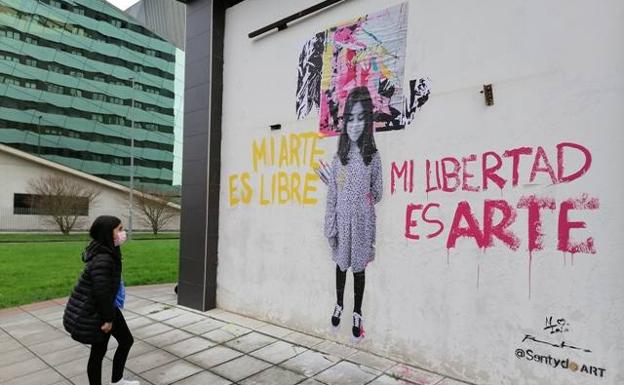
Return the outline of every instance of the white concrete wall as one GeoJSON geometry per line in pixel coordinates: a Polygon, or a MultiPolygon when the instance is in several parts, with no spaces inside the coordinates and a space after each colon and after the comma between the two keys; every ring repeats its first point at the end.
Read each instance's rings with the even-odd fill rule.
{"type": "MultiPolygon", "coordinates": [[[[44,219],[44,217],[35,215],[13,215],[14,193],[29,193],[28,185],[30,180],[34,180],[52,173],[59,173],[100,192],[94,203],[90,205],[89,216],[80,217],[73,231],[86,231],[95,218],[100,215],[114,215],[121,218],[127,228],[129,215],[128,208],[128,195],[121,191],[68,174],[63,173],[41,165],[4,152],[0,152],[0,182],[3,186],[0,190],[0,231],[59,231],[57,227],[44,219]]],[[[134,209],[134,221],[133,226],[135,231],[151,231],[143,221],[141,212],[137,204],[134,209]]],[[[179,230],[179,214],[166,225],[164,230],[179,230]]]]}
{"type": "MultiPolygon", "coordinates": [[[[617,1],[485,1],[409,1],[409,13],[405,80],[426,76],[432,79],[432,97],[405,130],[375,135],[383,163],[385,196],[377,208],[377,259],[368,269],[363,310],[367,334],[363,348],[393,356],[419,366],[482,384],[520,384],[579,385],[624,383],[624,304],[622,209],[623,184],[621,178],[624,106],[624,3],[617,1]],[[529,182],[533,156],[521,157],[518,185],[477,192],[425,192],[425,161],[451,156],[460,159],[476,153],[480,160],[469,164],[473,185],[481,186],[480,154],[491,150],[499,154],[518,147],[543,148],[557,173],[557,143],[574,142],[590,150],[593,161],[587,173],[571,183],[553,184],[544,172],[529,182]],[[542,210],[543,250],[528,251],[528,209],[518,208],[516,220],[509,228],[521,241],[516,251],[494,238],[494,246],[480,249],[471,238],[460,238],[453,249],[446,245],[457,203],[468,201],[482,229],[484,200],[504,200],[515,208],[520,197],[533,195],[555,199],[556,210],[542,210]],[[558,218],[562,201],[580,198],[584,193],[600,202],[596,210],[570,210],[569,221],[585,221],[586,227],[569,231],[575,243],[593,236],[595,252],[570,254],[557,250],[558,218]],[[424,237],[437,227],[423,223],[418,210],[413,217],[419,224],[410,230],[422,236],[418,241],[405,238],[406,206],[432,202],[440,204],[427,215],[442,221],[445,229],[437,238],[424,237]],[[391,162],[414,161],[414,192],[403,192],[401,180],[394,195],[390,192],[391,162]],[[516,349],[580,364],[576,371],[516,357],[516,349]],[[552,334],[546,328],[546,318],[565,319],[568,331],[552,334]],[[487,107],[479,91],[484,83],[493,83],[495,106],[487,107]],[[526,338],[584,348],[590,352],[539,343],[526,338]]],[[[347,2],[291,25],[288,29],[253,40],[246,37],[249,32],[317,3],[313,0],[288,1],[246,1],[227,11],[224,62],[222,173],[218,282],[218,303],[220,307],[345,342],[349,334],[350,313],[345,314],[343,329],[336,338],[329,335],[329,319],[334,303],[334,267],[322,232],[326,188],[316,182],[318,204],[259,205],[259,175],[269,179],[274,171],[309,172],[306,167],[263,168],[252,172],[252,141],[317,130],[318,117],[314,112],[303,121],[295,120],[296,67],[301,45],[316,33],[343,21],[399,3],[395,1],[360,0],[347,2]],[[230,176],[241,193],[240,174],[248,171],[253,193],[250,203],[230,204],[230,176]],[[280,132],[269,132],[269,124],[281,123],[280,132]]],[[[573,150],[565,151],[565,173],[579,169],[582,160],[573,150]]],[[[328,161],[336,150],[336,137],[318,141],[328,161]]],[[[352,275],[348,276],[345,298],[347,310],[352,307],[352,275]]],[[[511,180],[511,159],[506,157],[499,175],[511,180]]]]}

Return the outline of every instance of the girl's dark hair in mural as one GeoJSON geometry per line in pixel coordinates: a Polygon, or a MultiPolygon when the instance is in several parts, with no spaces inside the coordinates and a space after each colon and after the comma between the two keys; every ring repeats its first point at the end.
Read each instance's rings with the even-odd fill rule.
{"type": "Polygon", "coordinates": [[[348,163],[348,156],[350,145],[350,140],[347,133],[348,114],[350,115],[353,107],[357,102],[361,102],[365,115],[365,127],[361,135],[357,140],[357,144],[364,162],[368,166],[372,159],[373,154],[377,151],[373,135],[373,103],[368,89],[365,86],[353,88],[346,99],[343,115],[343,123],[338,148],[338,154],[341,162],[344,166],[348,163]]]}

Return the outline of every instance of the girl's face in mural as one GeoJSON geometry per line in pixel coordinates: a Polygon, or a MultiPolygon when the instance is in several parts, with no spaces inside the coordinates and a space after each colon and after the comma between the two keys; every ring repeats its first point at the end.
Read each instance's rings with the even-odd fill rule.
{"type": "Polygon", "coordinates": [[[345,114],[346,124],[347,133],[351,141],[356,142],[359,138],[364,130],[365,124],[365,113],[364,108],[361,102],[356,102],[353,106],[349,114],[345,114]]]}

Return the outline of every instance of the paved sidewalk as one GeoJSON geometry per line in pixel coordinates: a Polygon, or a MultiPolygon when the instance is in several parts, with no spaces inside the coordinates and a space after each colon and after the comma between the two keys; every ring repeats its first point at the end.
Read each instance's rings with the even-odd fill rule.
{"type": "MultiPolygon", "coordinates": [[[[464,383],[359,350],[355,347],[337,343],[217,309],[206,312],[200,312],[176,305],[177,300],[171,284],[127,288],[126,308],[124,314],[135,338],[135,342],[126,365],[126,377],[140,380],[142,385],[227,385],[231,384],[252,385],[321,385],[406,385],[410,384],[433,385],[467,385],[464,383]]],[[[65,300],[54,300],[0,311],[0,385],[88,385],[86,374],[89,347],[73,341],[63,329],[62,318],[65,300]]],[[[103,383],[108,384],[116,342],[112,338],[103,367],[103,383]]]]}

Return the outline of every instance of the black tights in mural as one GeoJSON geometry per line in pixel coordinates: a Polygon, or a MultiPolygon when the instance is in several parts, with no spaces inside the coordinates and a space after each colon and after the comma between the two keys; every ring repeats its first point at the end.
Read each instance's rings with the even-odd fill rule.
{"type": "MultiPolygon", "coordinates": [[[[354,312],[361,315],[362,311],[361,309],[365,285],[365,271],[361,271],[363,272],[354,273],[354,312]]],[[[341,271],[337,264],[336,269],[336,282],[337,304],[343,308],[344,292],[346,277],[346,271],[341,271]]]]}

